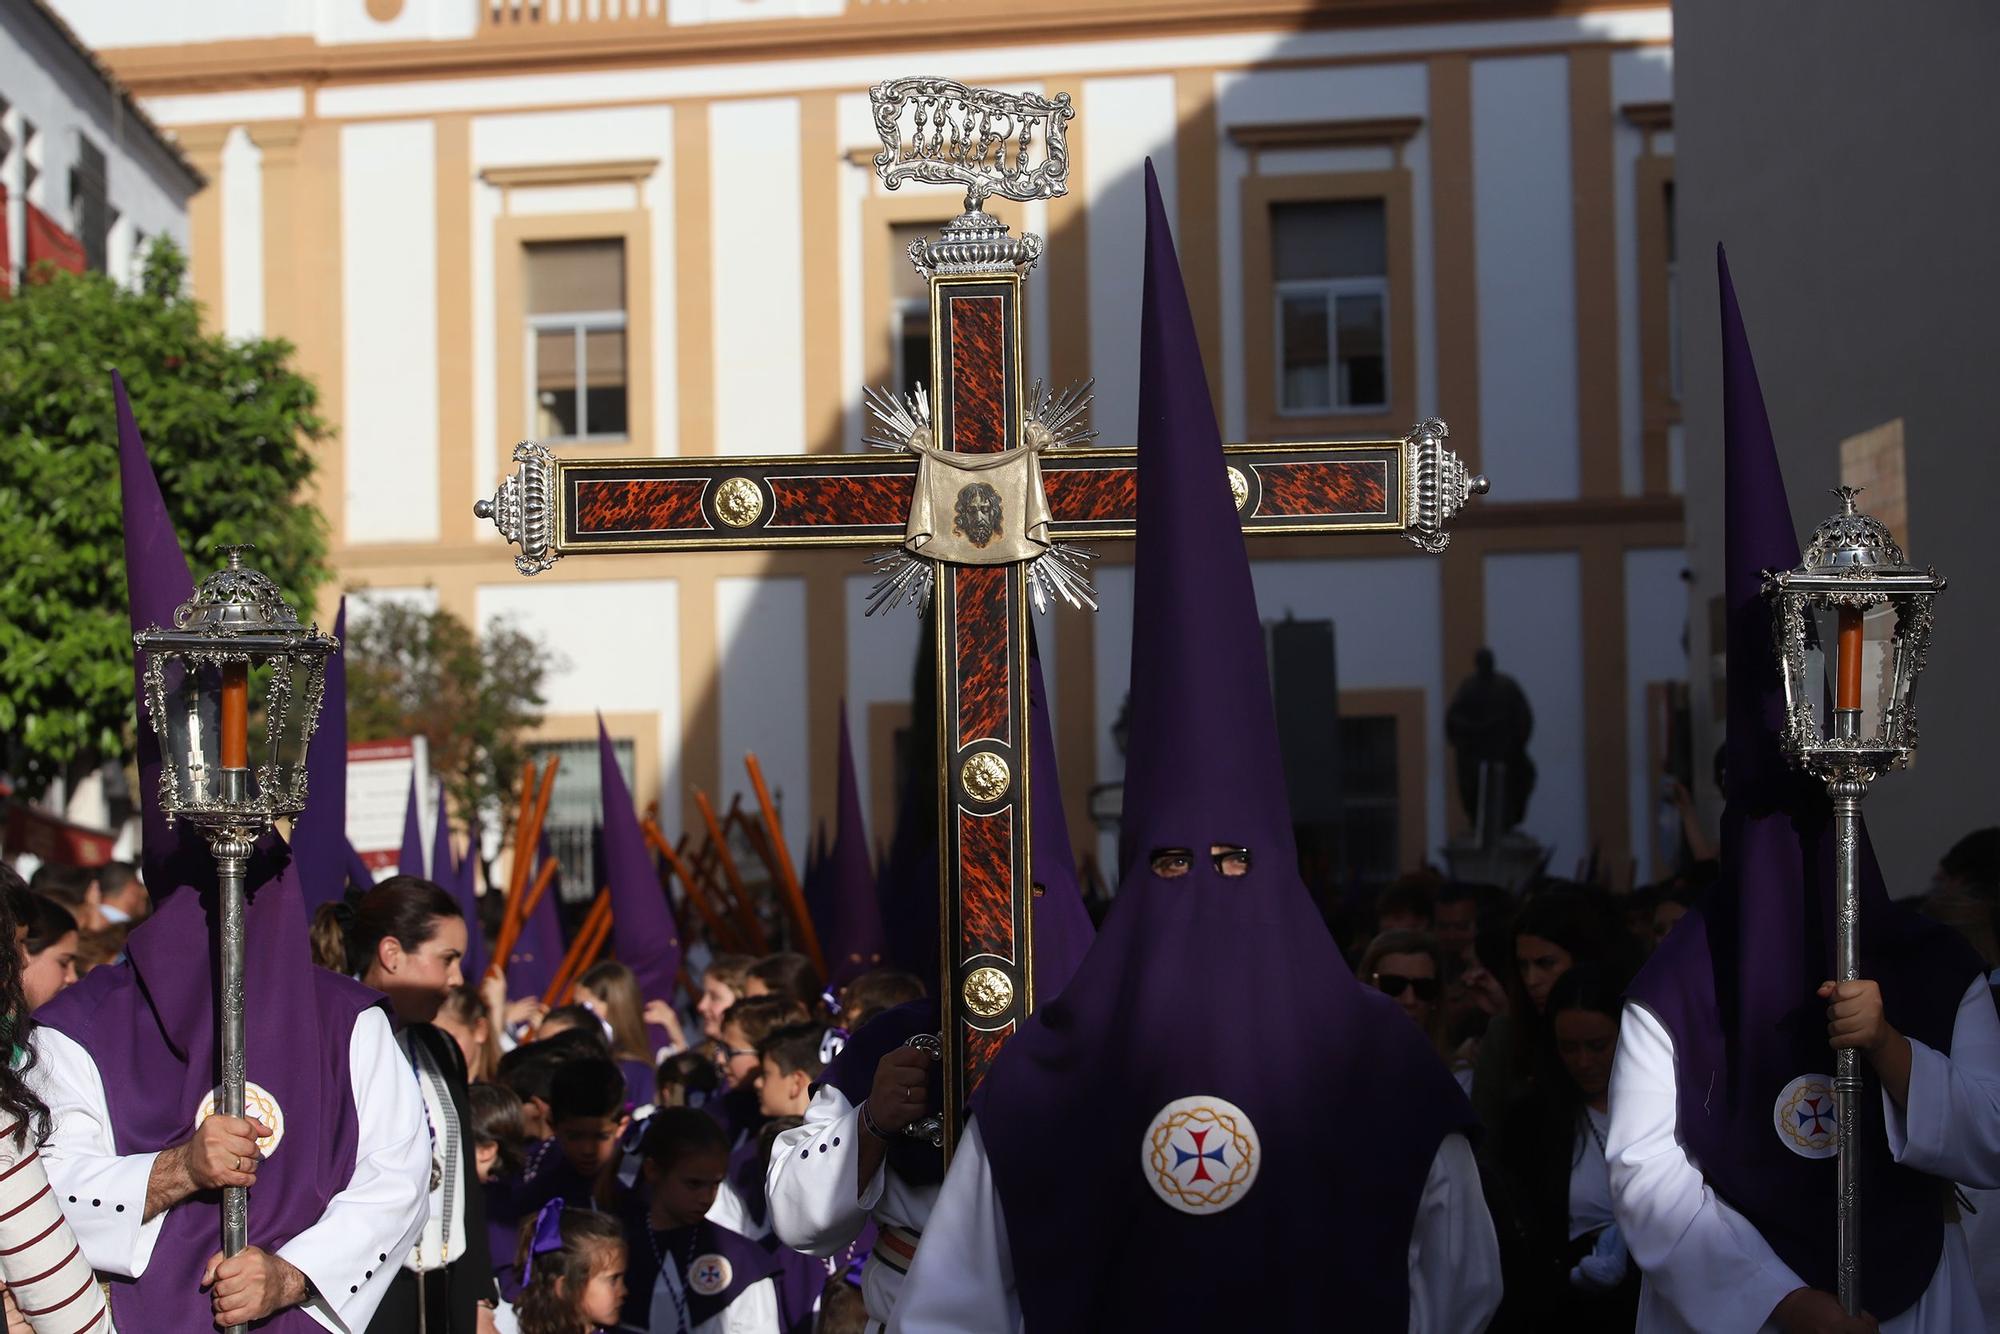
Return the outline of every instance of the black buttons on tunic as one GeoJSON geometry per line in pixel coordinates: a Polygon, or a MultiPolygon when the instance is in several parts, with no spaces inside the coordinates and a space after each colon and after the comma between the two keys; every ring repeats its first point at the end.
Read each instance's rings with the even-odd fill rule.
{"type": "Polygon", "coordinates": [[[838,1147],[840,1143],[839,1136],[833,1137],[831,1142],[834,1147],[838,1147]]]}
{"type": "Polygon", "coordinates": [[[115,1206],[115,1212],[121,1213],[125,1211],[125,1207],[122,1203],[115,1206]]]}

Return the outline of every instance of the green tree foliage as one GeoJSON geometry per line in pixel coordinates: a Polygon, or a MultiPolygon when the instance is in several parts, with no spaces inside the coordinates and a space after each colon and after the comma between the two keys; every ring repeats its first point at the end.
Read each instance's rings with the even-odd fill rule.
{"type": "Polygon", "coordinates": [[[349,617],[345,647],[350,742],[424,736],[429,743],[431,771],[442,778],[451,807],[462,815],[475,811],[508,823],[513,817],[521,767],[531,754],[527,734],[540,722],[547,673],[557,665],[541,640],[503,621],[491,624],[481,636],[448,610],[427,611],[393,601],[349,617]]]}
{"type": "Polygon", "coordinates": [[[278,339],[231,340],[202,331],[199,305],[185,293],[186,260],[164,238],[150,248],[138,289],[123,288],[102,274],[75,275],[44,268],[0,306],[0,649],[0,763],[30,790],[132,749],[132,643],[124,572],[113,370],[123,373],[166,505],[197,580],[220,563],[214,550],[223,544],[254,543],[256,565],[279,582],[297,607],[311,609],[313,592],[327,578],[325,521],[301,496],[315,469],[314,444],[327,438],[314,384],[289,366],[292,346],[278,339]]]}

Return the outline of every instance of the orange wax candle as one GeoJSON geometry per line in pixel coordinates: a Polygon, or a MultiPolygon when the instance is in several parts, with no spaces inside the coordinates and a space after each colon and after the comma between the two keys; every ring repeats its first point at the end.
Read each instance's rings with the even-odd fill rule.
{"type": "Polygon", "coordinates": [[[235,662],[223,665],[220,725],[220,767],[227,769],[244,769],[248,767],[248,692],[247,663],[235,662]]]}
{"type": "Polygon", "coordinates": [[[1857,608],[1841,608],[1838,615],[1838,643],[1836,707],[1841,710],[1858,710],[1861,706],[1862,661],[1863,653],[1863,612],[1857,608]]]}

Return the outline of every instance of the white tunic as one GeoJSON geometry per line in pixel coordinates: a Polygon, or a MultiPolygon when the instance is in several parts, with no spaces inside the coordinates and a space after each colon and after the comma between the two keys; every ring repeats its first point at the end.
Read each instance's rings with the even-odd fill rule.
{"type": "MultiPolygon", "coordinates": [[[[687,1327],[687,1334],[781,1334],[776,1286],[771,1278],[764,1278],[750,1285],[721,1311],[704,1321],[687,1327]]],[[[685,1302],[686,1292],[682,1276],[675,1265],[669,1264],[661,1269],[655,1284],[647,1327],[651,1334],[678,1334],[683,1329],[677,1296],[685,1302]]]]}
{"type": "MultiPolygon", "coordinates": [[[[888,1329],[890,1334],[1011,1334],[1023,1326],[1002,1207],[975,1118],[961,1140],[888,1329]]],[[[1500,1304],[1502,1285],[1497,1237],[1483,1197],[1477,1166],[1465,1136],[1451,1133],[1440,1143],[1424,1186],[1408,1248],[1411,1334],[1479,1334],[1500,1304]]]]}
{"type": "MultiPolygon", "coordinates": [[[[1730,1331],[1776,1331],[1767,1316],[1782,1298],[1805,1283],[1781,1261],[1746,1217],[1716,1196],[1677,1140],[1677,1084],[1671,1037],[1650,1010],[1627,1005],[1612,1076],[1608,1163],[1617,1219],[1634,1259],[1645,1273],[1637,1328],[1647,1334],[1726,1334],[1730,1331]]],[[[1943,1179],[1986,1188],[2000,1186],[2000,1020],[1983,977],[1963,997],[1955,1020],[1950,1059],[1912,1038],[1912,1068],[1906,1109],[1883,1094],[1887,1138],[1895,1161],[1943,1179]]],[[[1963,1228],[1947,1222],[1939,1266],[1917,1304],[1881,1325],[1883,1334],[1951,1334],[1984,1328],[1963,1228]]],[[[1787,1152],[1772,1132],[1771,1153],[1787,1152]]]]}
{"type": "MultiPolygon", "coordinates": [[[[940,1187],[908,1183],[885,1162],[867,1183],[859,1183],[858,1154],[866,1131],[860,1123],[858,1110],[837,1087],[822,1085],[806,1111],[805,1124],[783,1133],[774,1144],[766,1177],[767,1208],[772,1227],[782,1242],[809,1255],[828,1257],[856,1240],[871,1215],[879,1225],[921,1234],[927,1230],[940,1187]]],[[[903,1274],[871,1252],[862,1274],[862,1293],[872,1330],[887,1322],[906,1280],[903,1274]]]]}
{"type": "MultiPolygon", "coordinates": [[[[355,1168],[345,1188],[331,1199],[319,1221],[280,1247],[277,1254],[310,1277],[321,1298],[304,1308],[320,1325],[339,1334],[365,1330],[397,1269],[393,1259],[407,1254],[423,1228],[430,1151],[417,1084],[382,1011],[371,1007],[356,1020],[350,1042],[350,1078],[359,1121],[355,1168]]],[[[41,1154],[59,1194],[102,1203],[74,1208],[69,1219],[88,1261],[102,1273],[133,1278],[144,1274],[166,1214],[143,1222],[146,1191],[156,1152],[118,1157],[101,1075],[85,1049],[62,1033],[43,1026],[33,1034],[39,1060],[27,1077],[50,1108],[53,1131],[41,1154]]]]}

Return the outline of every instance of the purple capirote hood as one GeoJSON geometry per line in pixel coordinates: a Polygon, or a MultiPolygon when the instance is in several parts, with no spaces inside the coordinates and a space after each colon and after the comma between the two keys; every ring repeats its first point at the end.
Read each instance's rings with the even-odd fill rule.
{"type": "MultiPolygon", "coordinates": [[[[1256,601],[1189,309],[1156,181],[1148,165],[1145,297],[1140,332],[1139,531],[1135,570],[1133,674],[1120,895],[1073,979],[1006,1044],[972,1104],[1004,1210],[1027,1328],[1043,1331],[1322,1327],[1331,1300],[1358,1330],[1407,1327],[1407,1249],[1422,1187],[1444,1134],[1469,1128],[1472,1110],[1424,1036],[1387,998],[1358,984],[1348,969],[1298,875],[1256,601]],[[1255,1127],[1257,1175],[1223,1210],[1195,1215],[1164,1202],[1150,1158],[1167,1105],[1187,1097],[1227,1100],[1255,1127]],[[1162,879],[1149,869],[1154,848],[1186,848],[1195,854],[1189,875],[1162,879]],[[1207,854],[1219,842],[1251,849],[1250,874],[1224,878],[1207,854]],[[1313,1268],[1272,1277],[1273,1256],[1313,1255],[1313,1268]]],[[[1219,1148],[1218,1171],[1235,1171],[1247,1139],[1219,1148]]]]}
{"type": "MultiPolygon", "coordinates": [[[[1835,1289],[1835,1158],[1806,1158],[1781,1141],[1773,1120],[1781,1094],[1800,1075],[1831,1075],[1835,1061],[1817,988],[1835,974],[1835,865],[1830,806],[1821,784],[1789,765],[1782,750],[1783,696],[1762,572],[1794,567],[1800,555],[1773,434],[1727,261],[1718,247],[1723,352],[1727,691],[1726,791],[1720,879],[1655,951],[1627,994],[1655,1014],[1673,1037],[1679,1100],[1678,1137],[1713,1189],[1752,1221],[1783,1261],[1811,1286],[1835,1289]]],[[[1958,1004],[1981,965],[1953,931],[1891,901],[1864,831],[1861,849],[1861,974],[1881,984],[1887,1018],[1902,1032],[1948,1054],[1958,1004]]],[[[1863,1306],[1884,1320],[1913,1305],[1935,1270],[1942,1241],[1941,1182],[1895,1163],[1888,1150],[1877,1081],[1865,1061],[1859,1132],[1866,1205],[1862,1225],[1863,1306]]]]}
{"type": "Polygon", "coordinates": [[[341,900],[351,875],[353,858],[346,833],[347,734],[346,719],[346,603],[341,599],[332,631],[341,646],[327,659],[320,717],[307,751],[308,806],[294,822],[290,842],[309,914],[320,904],[341,900]]]}
{"type": "Polygon", "coordinates": [[[832,846],[823,865],[818,868],[817,887],[824,916],[818,928],[828,971],[827,985],[837,989],[860,974],[883,965],[887,949],[876,880],[864,819],[844,703],[839,728],[839,776],[837,821],[832,846]]]}
{"type": "MultiPolygon", "coordinates": [[[[643,1000],[673,1001],[682,962],[682,945],[665,890],[639,824],[636,811],[601,715],[598,720],[606,886],[611,894],[611,942],[616,958],[634,971],[643,1000]]],[[[649,1040],[657,1051],[671,1040],[663,1026],[648,1025],[649,1040]]]]}
{"type": "MultiPolygon", "coordinates": [[[[130,628],[135,635],[149,628],[172,629],[177,606],[193,597],[193,580],[136,423],[123,377],[114,371],[113,384],[117,420],[122,524],[130,628]]],[[[143,871],[150,892],[156,899],[199,870],[199,857],[188,866],[175,865],[182,850],[182,831],[164,815],[159,799],[163,757],[154,731],[144,682],[145,656],[135,652],[134,694],[137,722],[136,737],[143,871]]],[[[170,690],[178,687],[180,672],[171,669],[170,690]]],[[[199,855],[199,838],[190,840],[199,855]]]]}

